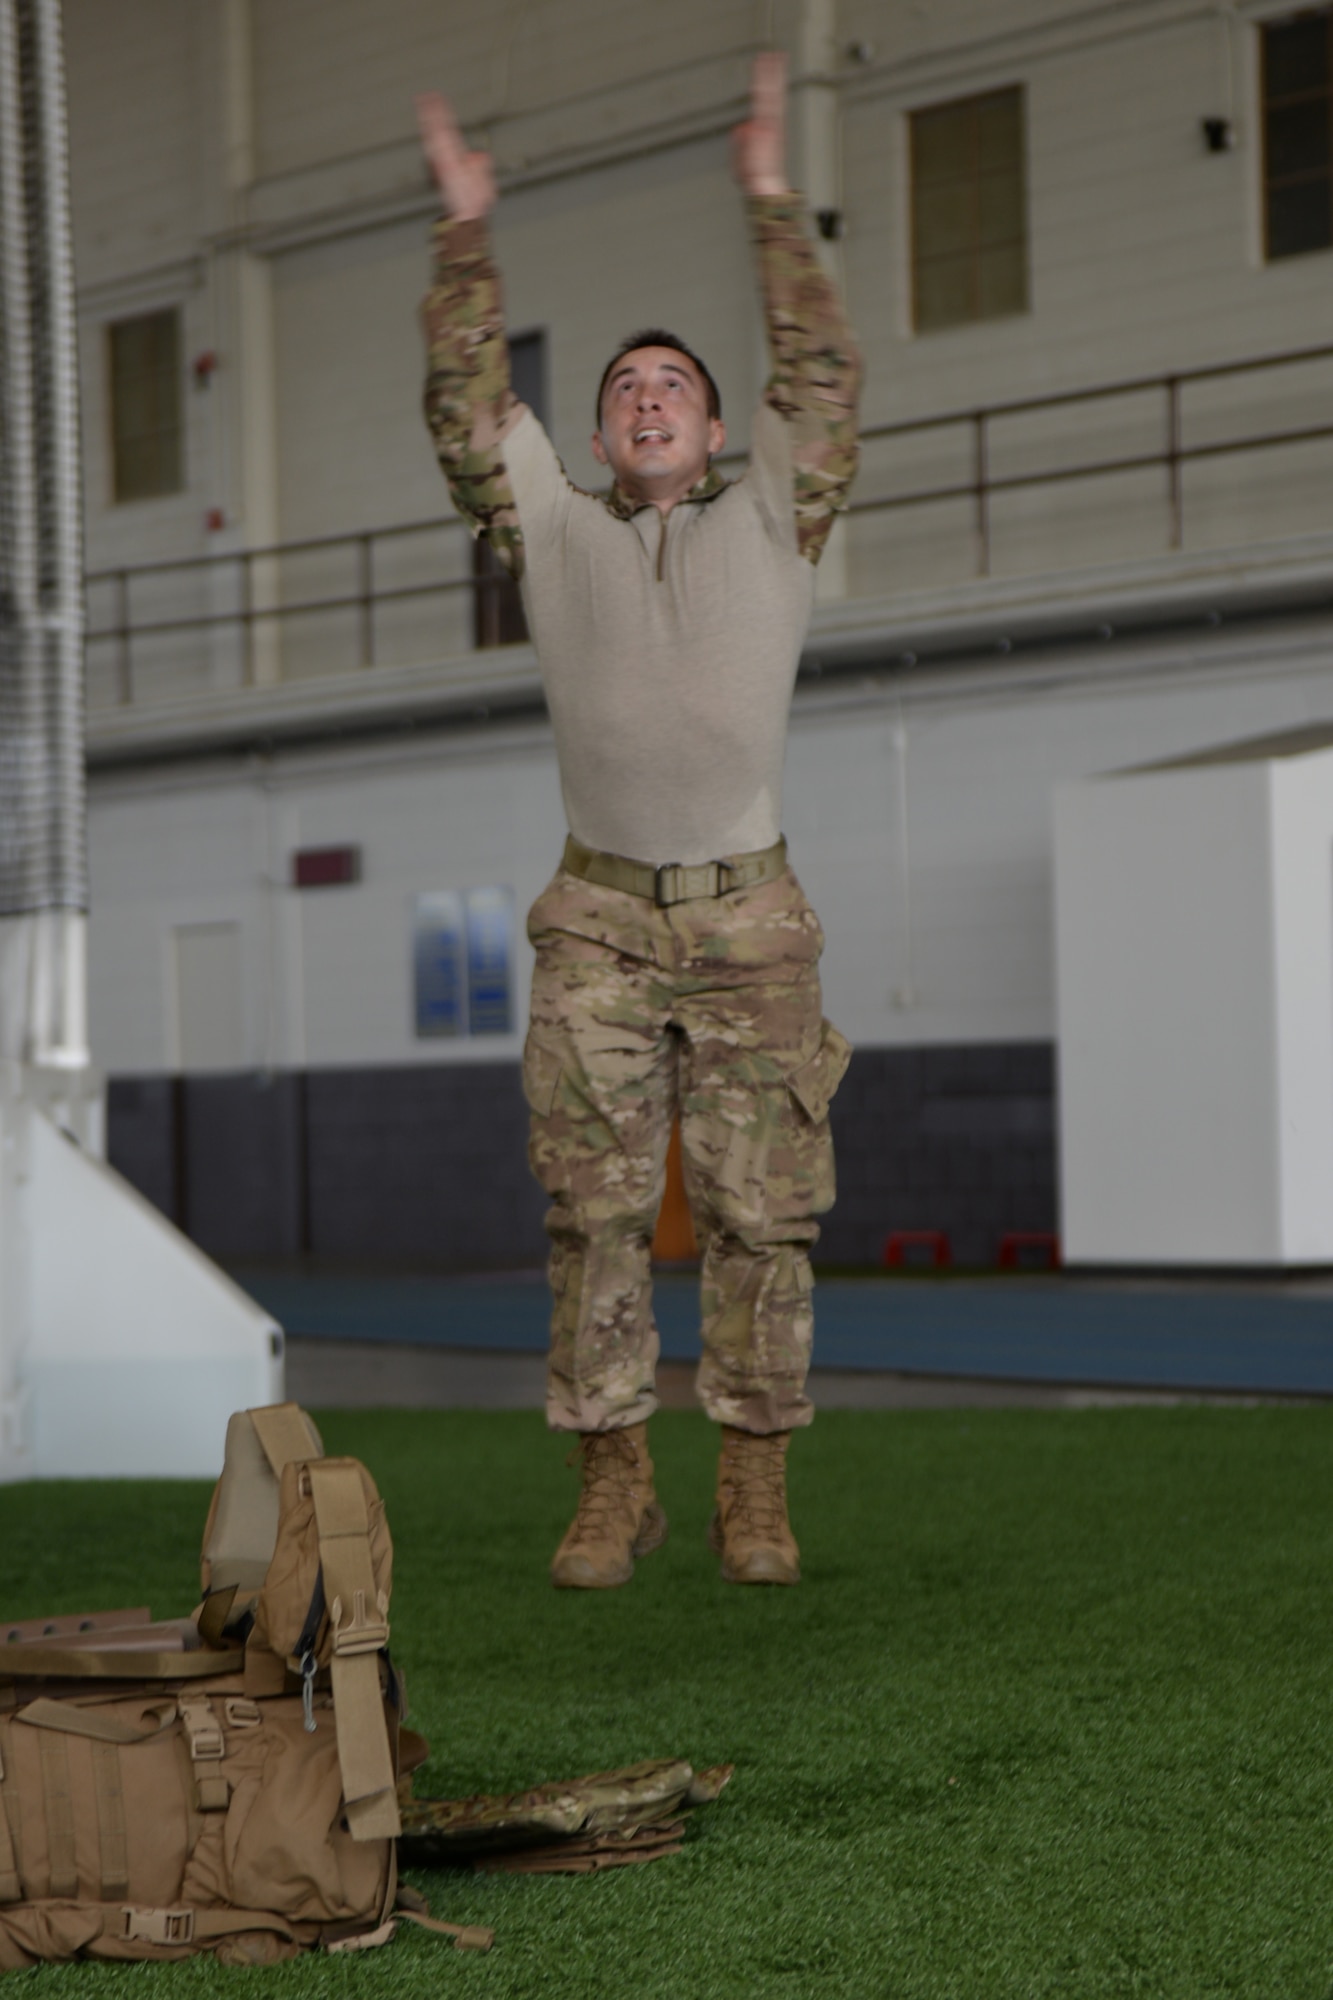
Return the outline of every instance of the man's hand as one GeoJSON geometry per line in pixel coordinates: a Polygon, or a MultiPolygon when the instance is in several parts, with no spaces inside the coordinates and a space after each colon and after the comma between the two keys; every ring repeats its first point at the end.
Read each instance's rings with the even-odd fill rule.
{"type": "Polygon", "coordinates": [[[751,116],[732,131],[732,160],[734,176],[746,194],[756,196],[782,196],[789,192],[785,168],[785,128],[787,57],[780,52],[756,55],[751,71],[751,116]]]}
{"type": "Polygon", "coordinates": [[[414,100],[423,149],[447,213],[459,221],[484,218],[495,204],[497,197],[493,165],[489,153],[467,150],[453,112],[447,100],[437,93],[422,93],[414,100]]]}

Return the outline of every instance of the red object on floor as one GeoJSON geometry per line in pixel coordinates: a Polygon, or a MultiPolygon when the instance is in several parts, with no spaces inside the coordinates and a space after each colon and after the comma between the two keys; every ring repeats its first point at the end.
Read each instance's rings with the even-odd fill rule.
{"type": "Polygon", "coordinates": [[[1061,1259],[1059,1238],[1054,1233],[1013,1231],[1005,1233],[1000,1240],[998,1263],[1001,1269],[1018,1268],[1020,1255],[1023,1250],[1039,1250],[1045,1254],[1047,1268],[1060,1269],[1061,1259]]]}
{"type": "Polygon", "coordinates": [[[939,1269],[951,1264],[950,1240],[945,1232],[930,1230],[903,1230],[891,1232],[886,1240],[882,1261],[886,1268],[901,1266],[906,1262],[906,1250],[914,1247],[927,1248],[931,1253],[930,1262],[939,1269]]]}

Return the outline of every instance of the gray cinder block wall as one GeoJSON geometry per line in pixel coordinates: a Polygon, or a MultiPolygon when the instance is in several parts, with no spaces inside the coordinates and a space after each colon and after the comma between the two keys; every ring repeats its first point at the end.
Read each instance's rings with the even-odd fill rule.
{"type": "MultiPolygon", "coordinates": [[[[112,1079],[108,1103],[111,1162],[211,1255],[232,1260],[310,1260],[331,1266],[481,1269],[534,1264],[544,1257],[543,1198],[526,1167],[527,1114],[517,1064],[341,1068],[301,1074],[112,1079]]],[[[830,1264],[874,1264],[891,1229],[945,1230],[957,1263],[989,1266],[1004,1232],[1055,1230],[1054,1053],[1049,1043],[858,1051],[833,1108],[840,1192],[837,1206],[825,1220],[818,1260],[830,1264]]]]}

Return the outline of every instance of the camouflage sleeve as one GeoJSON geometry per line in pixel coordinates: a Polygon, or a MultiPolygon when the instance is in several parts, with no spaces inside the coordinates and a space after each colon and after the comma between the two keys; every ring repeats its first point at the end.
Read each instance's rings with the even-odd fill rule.
{"type": "Polygon", "coordinates": [[[860,356],[844,317],[837,291],[819,264],[804,228],[802,202],[794,196],[751,198],[748,204],[758,258],[773,366],[764,399],[790,426],[798,548],[812,564],[818,562],[836,514],[844,508],[858,459],[856,409],[861,373],[860,356]]]}
{"type": "Polygon", "coordinates": [[[521,408],[512,394],[499,274],[491,258],[489,230],[484,221],[444,219],[437,223],[434,234],[435,278],[423,308],[429,362],[424,402],[426,419],[455,504],[474,535],[485,537],[501,562],[517,578],[522,573],[523,547],[516,504],[504,462],[503,440],[521,408]]]}

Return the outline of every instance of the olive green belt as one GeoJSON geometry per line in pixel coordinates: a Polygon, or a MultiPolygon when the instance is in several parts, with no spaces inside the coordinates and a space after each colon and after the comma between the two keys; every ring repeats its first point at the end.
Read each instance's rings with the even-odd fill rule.
{"type": "Polygon", "coordinates": [[[571,835],[567,838],[561,863],[565,870],[579,878],[645,898],[663,908],[689,900],[713,898],[777,879],[787,868],[787,849],[784,837],[766,849],[694,865],[671,863],[656,866],[588,848],[571,835]]]}

